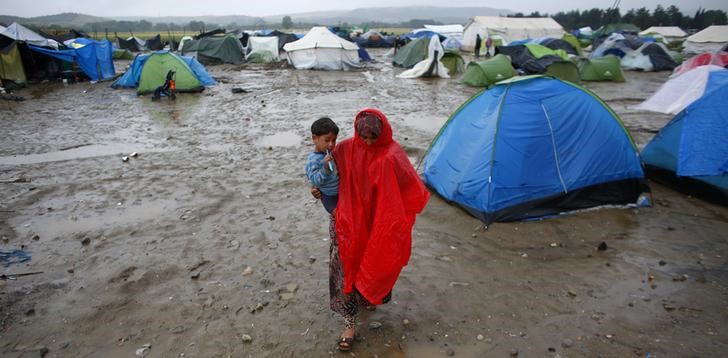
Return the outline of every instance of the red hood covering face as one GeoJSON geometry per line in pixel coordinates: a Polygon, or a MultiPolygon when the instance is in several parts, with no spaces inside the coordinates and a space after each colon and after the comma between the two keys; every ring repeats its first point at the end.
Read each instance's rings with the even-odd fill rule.
{"type": "Polygon", "coordinates": [[[401,270],[408,262],[411,250],[411,233],[415,220],[415,215],[421,212],[429,199],[429,193],[420,179],[404,151],[392,137],[392,130],[385,115],[377,109],[364,109],[358,113],[354,125],[363,113],[375,114],[382,121],[382,132],[375,143],[369,147],[355,131],[355,136],[339,143],[333,152],[340,178],[339,197],[336,212],[336,229],[344,275],[344,293],[351,293],[354,287],[371,303],[380,304],[385,296],[392,290],[401,270]]]}

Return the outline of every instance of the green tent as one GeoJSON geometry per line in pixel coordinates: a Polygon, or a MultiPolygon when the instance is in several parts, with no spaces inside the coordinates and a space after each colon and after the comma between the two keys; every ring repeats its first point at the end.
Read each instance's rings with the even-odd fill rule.
{"type": "Polygon", "coordinates": [[[272,63],[276,60],[275,59],[271,53],[267,51],[262,51],[260,52],[252,53],[248,55],[247,60],[247,62],[254,63],[272,63]]]}
{"type": "Polygon", "coordinates": [[[512,77],[518,75],[512,66],[509,58],[501,53],[492,58],[484,61],[474,62],[470,62],[467,66],[465,73],[460,81],[463,83],[472,86],[482,87],[491,85],[495,83],[512,77]]]}
{"type": "Polygon", "coordinates": [[[590,59],[581,59],[578,64],[581,79],[587,81],[605,81],[624,82],[625,80],[620,64],[620,58],[614,55],[609,55],[590,59]]]}
{"type": "Polygon", "coordinates": [[[239,64],[245,63],[243,49],[241,43],[234,35],[228,35],[223,37],[204,37],[198,40],[187,40],[184,44],[181,52],[185,55],[194,52],[200,63],[207,65],[211,65],[224,63],[239,64]]]}
{"type": "Polygon", "coordinates": [[[550,76],[576,84],[580,83],[580,77],[578,67],[573,62],[569,61],[556,61],[546,67],[546,72],[545,74],[550,76]]]}
{"type": "Polygon", "coordinates": [[[601,27],[593,33],[592,38],[596,39],[603,36],[607,36],[615,32],[625,32],[638,33],[642,30],[640,28],[632,24],[626,23],[616,23],[614,24],[609,24],[601,27]]]}
{"type": "Polygon", "coordinates": [[[113,53],[113,59],[133,60],[134,56],[129,50],[125,49],[115,49],[113,53]]]}
{"type": "Polygon", "coordinates": [[[562,37],[562,39],[572,45],[580,56],[583,54],[582,49],[582,47],[580,41],[574,35],[569,33],[565,33],[562,37]]]}
{"type": "Polygon", "coordinates": [[[441,61],[448,70],[448,74],[452,77],[455,75],[463,72],[465,65],[464,61],[458,50],[452,49],[445,49],[441,61]]]}
{"type": "Polygon", "coordinates": [[[407,68],[413,67],[417,63],[427,58],[428,54],[428,47],[430,39],[428,38],[420,38],[411,41],[403,47],[398,49],[396,54],[393,59],[393,63],[396,65],[407,68]]]}
{"type": "Polygon", "coordinates": [[[0,50],[0,79],[12,81],[18,84],[21,84],[27,81],[20,52],[18,49],[17,42],[13,41],[11,44],[0,50]]]}
{"type": "Polygon", "coordinates": [[[537,58],[540,58],[547,55],[555,55],[560,57],[565,60],[569,59],[568,53],[561,49],[554,50],[539,44],[533,43],[527,43],[523,45],[525,45],[528,49],[531,54],[537,58]]]}
{"type": "Polygon", "coordinates": [[[203,85],[186,62],[181,58],[173,53],[165,52],[156,52],[147,59],[143,66],[139,80],[137,92],[142,95],[154,92],[154,90],[165,82],[168,71],[171,70],[175,72],[175,83],[177,92],[197,92],[203,89],[203,85]]]}

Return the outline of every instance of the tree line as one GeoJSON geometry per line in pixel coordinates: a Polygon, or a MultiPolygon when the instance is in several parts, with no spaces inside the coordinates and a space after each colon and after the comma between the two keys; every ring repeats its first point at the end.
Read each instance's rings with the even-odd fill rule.
{"type": "Polygon", "coordinates": [[[589,26],[593,29],[612,23],[631,23],[644,30],[652,26],[677,26],[684,29],[701,30],[711,25],[728,25],[728,16],[724,10],[707,10],[701,7],[692,15],[682,13],[674,4],[666,8],[659,4],[652,12],[645,7],[629,10],[624,14],[617,8],[601,9],[595,8],[581,11],[573,10],[566,12],[559,12],[551,15],[534,12],[529,14],[519,13],[508,16],[513,17],[551,17],[565,28],[571,30],[589,26]]]}

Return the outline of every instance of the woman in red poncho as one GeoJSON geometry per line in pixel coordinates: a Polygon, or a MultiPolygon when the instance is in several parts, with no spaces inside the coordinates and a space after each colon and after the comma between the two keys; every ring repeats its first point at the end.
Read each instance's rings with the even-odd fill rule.
{"type": "Polygon", "coordinates": [[[339,342],[339,350],[349,350],[353,342],[359,306],[371,307],[388,302],[391,297],[391,291],[403,267],[407,264],[411,249],[411,233],[415,220],[415,215],[422,211],[429,198],[429,194],[402,148],[392,137],[392,130],[385,115],[377,109],[364,109],[358,113],[354,121],[355,137],[344,140],[335,147],[333,154],[340,175],[339,197],[334,219],[331,226],[330,273],[330,302],[332,310],[344,315],[346,327],[339,342]]]}

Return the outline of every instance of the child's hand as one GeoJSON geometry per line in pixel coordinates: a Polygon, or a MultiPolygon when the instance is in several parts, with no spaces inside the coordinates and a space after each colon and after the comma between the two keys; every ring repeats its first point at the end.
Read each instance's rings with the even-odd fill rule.
{"type": "Polygon", "coordinates": [[[319,199],[320,199],[322,195],[319,189],[315,187],[312,187],[311,190],[311,194],[314,198],[319,199]]]}

